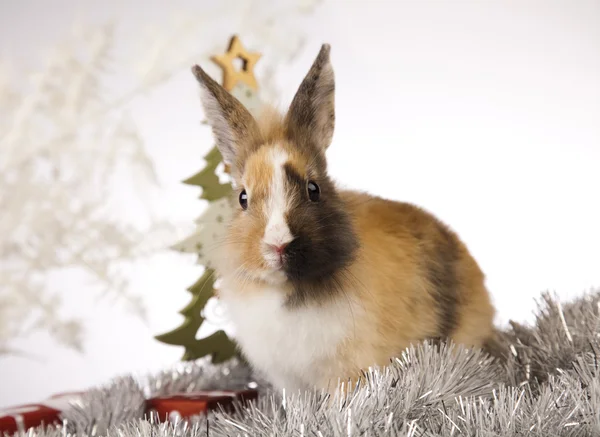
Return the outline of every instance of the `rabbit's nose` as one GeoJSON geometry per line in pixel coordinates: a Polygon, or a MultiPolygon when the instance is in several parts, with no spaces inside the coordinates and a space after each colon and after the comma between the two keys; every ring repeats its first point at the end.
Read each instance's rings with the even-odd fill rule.
{"type": "Polygon", "coordinates": [[[288,245],[288,243],[284,243],[284,244],[277,245],[269,244],[269,248],[276,252],[279,256],[283,255],[283,254],[285,250],[288,245]]]}

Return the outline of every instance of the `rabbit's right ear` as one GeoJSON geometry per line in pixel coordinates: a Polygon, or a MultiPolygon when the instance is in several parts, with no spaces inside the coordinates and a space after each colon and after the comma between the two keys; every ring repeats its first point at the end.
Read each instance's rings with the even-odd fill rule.
{"type": "Polygon", "coordinates": [[[258,139],[259,131],[256,121],[247,109],[233,96],[214,80],[199,66],[195,65],[191,70],[201,86],[201,103],[216,140],[216,144],[222,156],[225,163],[229,165],[238,177],[242,168],[245,154],[250,146],[258,139]]]}

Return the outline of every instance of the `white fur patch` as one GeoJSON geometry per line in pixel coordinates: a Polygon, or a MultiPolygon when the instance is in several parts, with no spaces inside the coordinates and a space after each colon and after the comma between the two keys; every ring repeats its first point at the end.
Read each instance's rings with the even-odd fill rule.
{"type": "Polygon", "coordinates": [[[278,389],[285,388],[287,392],[313,388],[316,384],[331,384],[336,386],[341,364],[337,358],[338,348],[340,344],[354,335],[355,322],[354,317],[359,314],[359,305],[353,305],[346,299],[338,299],[325,304],[289,309],[284,306],[284,293],[275,286],[266,286],[259,291],[242,292],[234,285],[224,283],[220,296],[228,315],[235,325],[234,336],[251,363],[258,371],[263,372],[278,389]]]}
{"type": "MultiPolygon", "coordinates": [[[[288,156],[286,152],[280,148],[276,147],[271,150],[269,158],[274,171],[270,187],[269,197],[264,205],[264,213],[267,218],[267,223],[264,234],[263,241],[265,245],[279,246],[290,243],[294,238],[290,231],[285,219],[285,215],[289,208],[289,204],[285,190],[285,179],[286,177],[283,166],[288,161],[288,156]]],[[[264,253],[265,260],[270,264],[274,266],[279,262],[278,256],[270,250],[266,249],[264,253]]]]}

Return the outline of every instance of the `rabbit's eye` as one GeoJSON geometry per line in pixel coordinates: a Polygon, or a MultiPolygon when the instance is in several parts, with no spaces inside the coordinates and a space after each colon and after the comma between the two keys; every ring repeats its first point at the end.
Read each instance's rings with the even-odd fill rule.
{"type": "Polygon", "coordinates": [[[245,189],[240,193],[239,198],[239,202],[242,208],[242,209],[246,210],[248,206],[248,197],[245,189]]]}
{"type": "Polygon", "coordinates": [[[320,196],[320,191],[319,187],[316,183],[312,181],[308,181],[307,187],[309,199],[313,202],[317,202],[319,200],[320,196]]]}

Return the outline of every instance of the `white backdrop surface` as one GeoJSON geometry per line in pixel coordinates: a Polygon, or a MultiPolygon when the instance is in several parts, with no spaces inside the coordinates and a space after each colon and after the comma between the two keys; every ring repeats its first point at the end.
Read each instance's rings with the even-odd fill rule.
{"type": "MultiPolygon", "coordinates": [[[[309,40],[301,55],[278,81],[284,90],[280,104],[287,105],[322,42],[330,42],[337,81],[337,127],[329,155],[332,175],[343,185],[418,204],[440,216],[462,236],[484,269],[498,312],[498,324],[510,319],[530,320],[535,298],[545,289],[568,299],[600,284],[600,27],[600,1],[447,2],[415,1],[326,1],[303,26],[309,40]]],[[[85,317],[87,326],[83,355],[59,346],[42,334],[22,340],[20,347],[36,357],[0,356],[0,407],[36,400],[57,392],[75,390],[101,383],[121,373],[155,371],[178,360],[181,350],[155,342],[153,335],[175,328],[181,320],[177,312],[189,302],[185,288],[193,283],[201,271],[192,257],[166,252],[132,271],[132,286],[141,291],[149,312],[145,324],[108,301],[91,299],[76,276],[52,285],[65,299],[67,312],[85,317]]],[[[52,44],[66,37],[75,19],[98,25],[112,18],[118,24],[124,54],[128,43],[147,24],[168,27],[167,16],[174,11],[200,13],[214,4],[206,0],[146,1],[127,0],[122,2],[7,0],[0,3],[0,59],[15,65],[36,66],[52,44]]],[[[179,183],[200,168],[202,155],[212,147],[210,133],[197,122],[201,117],[196,87],[188,68],[135,104],[133,114],[156,164],[165,194],[158,205],[170,219],[192,223],[203,207],[196,190],[179,183]]],[[[224,34],[234,34],[237,30],[223,17],[224,34]]]]}

